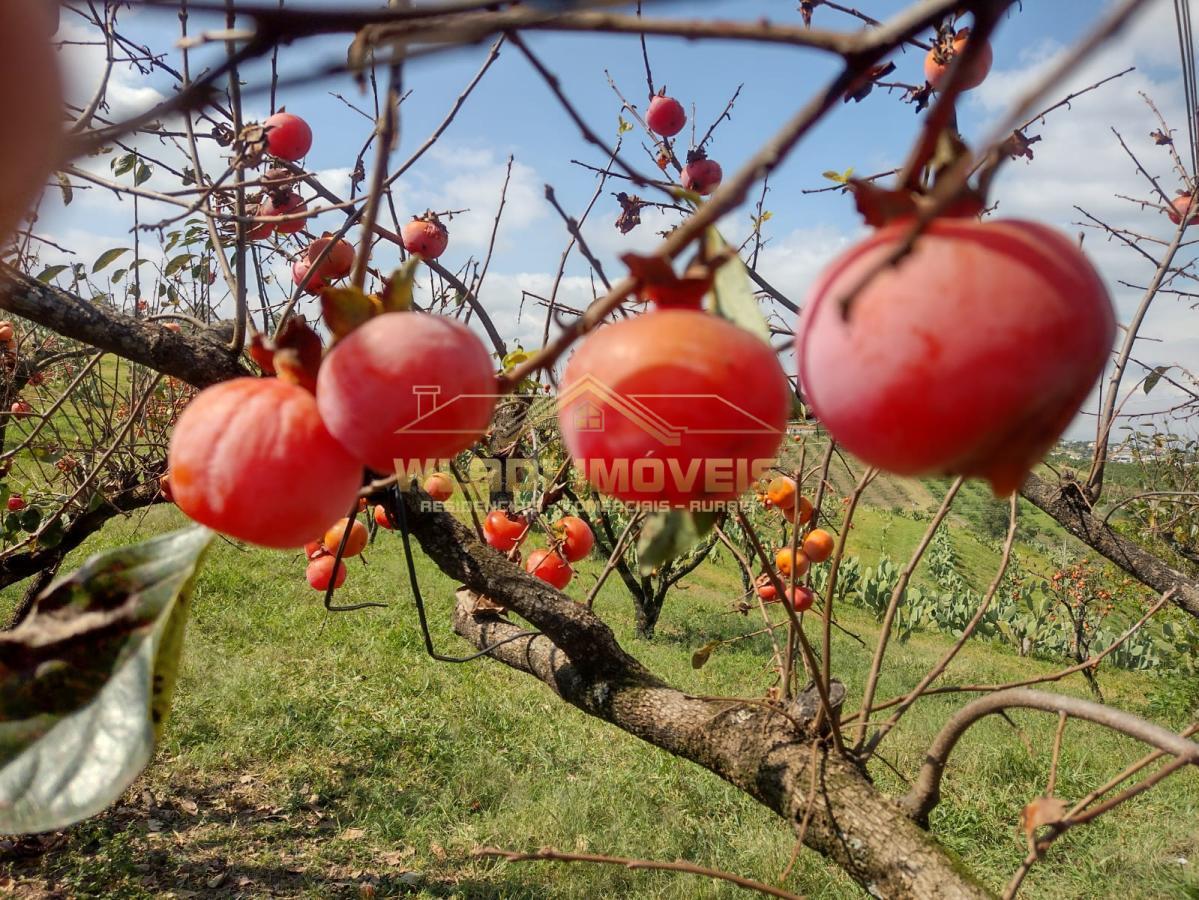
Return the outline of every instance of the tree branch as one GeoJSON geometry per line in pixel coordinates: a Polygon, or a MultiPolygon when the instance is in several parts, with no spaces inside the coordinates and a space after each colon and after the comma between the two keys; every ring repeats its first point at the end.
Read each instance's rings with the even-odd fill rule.
{"type": "Polygon", "coordinates": [[[217,328],[190,334],[172,331],[162,326],[80,298],[50,285],[44,284],[5,265],[0,265],[0,308],[48,328],[56,333],[122,357],[199,387],[250,374],[228,346],[229,335],[217,328]]]}
{"type": "Polygon", "coordinates": [[[989,715],[1013,708],[1025,708],[1057,713],[1094,723],[1137,739],[1199,766],[1199,745],[1133,714],[1085,699],[1047,693],[1024,688],[1018,688],[981,697],[966,705],[949,720],[934,740],[914,786],[901,802],[905,810],[918,821],[927,821],[928,814],[940,801],[940,784],[948,758],[959,740],[972,725],[989,715]]]}
{"type": "Polygon", "coordinates": [[[1189,576],[1171,567],[1158,557],[1108,527],[1092,514],[1076,482],[1058,489],[1035,475],[1029,475],[1020,491],[1021,496],[1050,516],[1074,536],[1145,585],[1161,593],[1173,591],[1172,600],[1179,608],[1199,619],[1199,585],[1189,576]]]}

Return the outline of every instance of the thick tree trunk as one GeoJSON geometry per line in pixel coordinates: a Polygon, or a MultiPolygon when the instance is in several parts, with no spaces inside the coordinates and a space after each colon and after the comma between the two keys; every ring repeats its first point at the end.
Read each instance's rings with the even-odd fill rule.
{"type": "Polygon", "coordinates": [[[633,597],[635,617],[635,626],[638,637],[649,640],[653,638],[658,620],[665,600],[666,588],[655,590],[651,580],[643,577],[641,587],[633,597]]]}

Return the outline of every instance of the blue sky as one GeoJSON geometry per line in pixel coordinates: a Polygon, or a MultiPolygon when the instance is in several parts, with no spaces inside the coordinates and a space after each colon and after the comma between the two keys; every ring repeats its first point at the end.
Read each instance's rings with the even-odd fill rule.
{"type": "MultiPolygon", "coordinates": [[[[508,154],[517,160],[493,263],[481,295],[507,334],[531,344],[539,342],[543,312],[527,307],[517,322],[521,290],[547,291],[568,235],[541,194],[549,182],[567,211],[579,215],[595,187],[592,175],[571,164],[571,158],[602,164],[600,153],[585,142],[537,75],[515,48],[506,48],[440,143],[399,183],[400,219],[428,208],[471,208],[450,223],[451,245],[443,261],[452,268],[484,254],[508,154]]],[[[1075,205],[1142,232],[1167,234],[1166,218],[1115,198],[1116,193],[1149,197],[1111,132],[1113,124],[1172,190],[1167,156],[1147,139],[1156,122],[1137,92],[1148,92],[1176,128],[1181,126],[1181,87],[1169,2],[1154,0],[1135,26],[1086,63],[1051,99],[1134,64],[1137,71],[1079,100],[1029,132],[1043,134],[1034,162],[1012,162],[998,184],[999,215],[1033,217],[1077,233],[1075,205]]],[[[819,269],[864,229],[849,197],[836,192],[804,196],[802,189],[825,185],[821,172],[852,167],[861,175],[890,168],[901,161],[921,119],[898,97],[878,90],[864,101],[842,106],[808,137],[772,179],[763,273],[798,303],[819,269]]],[[[787,48],[649,38],[655,80],[696,112],[702,130],[718,115],[740,82],[745,82],[731,122],[721,123],[709,150],[728,172],[735,169],[836,70],[828,55],[787,48]]],[[[960,124],[968,140],[981,138],[1027,84],[1111,5],[1100,0],[1024,0],[1023,11],[1006,17],[996,36],[993,76],[961,103],[960,124]]],[[[631,36],[531,34],[526,40],[554,72],[587,121],[606,140],[615,142],[620,104],[604,77],[607,69],[630,101],[644,106],[646,91],[639,41],[631,36]]],[[[330,95],[338,92],[354,103],[368,103],[347,77],[280,91],[280,103],[312,122],[317,139],[306,163],[343,196],[348,190],[348,171],[372,124],[330,95]]],[[[393,161],[403,160],[435,127],[488,52],[484,46],[456,51],[407,66],[401,142],[393,161]]],[[[39,227],[88,263],[105,248],[128,242],[132,205],[105,191],[90,191],[65,210],[54,196],[48,197],[39,227]]],[[[1188,307],[1168,299],[1149,321],[1143,359],[1199,365],[1199,344],[1188,307]]],[[[622,238],[612,226],[619,209],[606,190],[583,231],[611,273],[619,271],[618,252],[653,249],[665,221],[649,215],[641,228],[622,238]]],[[[793,2],[647,3],[646,14],[800,21],[793,2]]],[[[1116,282],[1145,283],[1144,266],[1132,255],[1091,235],[1086,245],[1108,280],[1124,317],[1137,295],[1116,282]]],[[[171,91],[169,80],[118,71],[112,90],[113,115],[124,115],[171,91]]],[[[178,19],[171,12],[125,12],[127,31],[177,60],[178,19]]],[[[318,62],[344,58],[346,37],[306,40],[282,50],[281,71],[302,74],[318,62]]],[[[95,52],[73,47],[65,64],[80,96],[89,93],[100,62],[95,52]]],[[[586,263],[575,255],[560,297],[572,305],[586,304],[592,291],[586,263]]],[[[245,70],[250,116],[268,113],[262,65],[245,70]]],[[[895,81],[919,81],[923,55],[912,50],[896,57],[895,81]]],[[[644,172],[653,170],[637,131],[626,136],[624,157],[644,172]]],[[[748,208],[725,219],[726,236],[739,241],[749,230],[748,208]]],[[[861,0],[858,7],[882,19],[904,4],[896,0],[861,0]]],[[[822,8],[815,25],[853,30],[857,21],[822,8]]],[[[1133,409],[1168,405],[1169,389],[1164,387],[1133,409]]],[[[195,15],[191,32],[223,26],[223,21],[195,15]]],[[[340,214],[328,213],[312,230],[336,227],[340,214]]],[[[219,50],[215,47],[195,55],[193,68],[219,50]]],[[[1089,428],[1084,417],[1072,433],[1082,437],[1089,428]]],[[[87,164],[106,174],[106,160],[87,164]]],[[[221,165],[214,147],[208,166],[221,165]]],[[[63,261],[48,249],[46,262],[63,261]]]]}

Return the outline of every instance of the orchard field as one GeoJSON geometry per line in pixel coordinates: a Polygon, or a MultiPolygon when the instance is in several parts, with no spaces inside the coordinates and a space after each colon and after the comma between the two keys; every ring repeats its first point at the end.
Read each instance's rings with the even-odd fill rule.
{"type": "MultiPolygon", "coordinates": [[[[771,816],[728,786],[677,767],[668,756],[576,713],[550,717],[554,698],[545,690],[484,661],[448,668],[428,660],[396,584],[404,578],[398,537],[380,532],[365,568],[353,567],[344,602],[385,599],[390,608],[330,617],[298,575],[299,562],[282,554],[219,545],[199,581],[176,707],[159,759],[110,812],[59,835],[24,838],[4,847],[2,862],[14,896],[298,896],[387,896],[520,898],[622,896],[676,898],[741,896],[741,890],[692,876],[539,863],[517,868],[472,857],[479,845],[543,846],[663,859],[684,858],[772,882],[788,864],[794,843],[772,825],[771,816]],[[460,722],[447,722],[439,710],[459,709],[460,722]]],[[[1029,895],[1056,898],[1199,896],[1199,789],[1182,779],[1071,839],[1070,852],[1036,871],[1029,895]],[[1165,818],[1192,823],[1174,831],[1156,827],[1165,818]]],[[[1018,731],[996,719],[984,725],[955,759],[959,785],[938,810],[934,822],[963,860],[998,886],[1024,846],[1010,806],[1039,785],[1053,721],[1021,716],[1018,731]]],[[[638,641],[628,624],[617,633],[673,682],[697,694],[728,694],[761,676],[764,636],[717,651],[702,670],[691,669],[690,654],[708,641],[745,633],[745,617],[731,611],[741,586],[726,554],[682,583],[666,604],[654,641],[638,641]]],[[[1104,667],[1099,678],[1109,700],[1182,729],[1199,703],[1194,675],[1132,672],[1104,667]]],[[[1137,755],[1135,744],[1085,725],[1059,776],[1070,791],[1085,792],[1137,755]]],[[[1050,673],[1060,667],[1050,660],[1021,658],[1000,642],[979,642],[958,657],[950,673],[954,682],[1001,682],[1050,673]]],[[[877,547],[899,557],[919,524],[869,504],[858,519],[863,556],[877,547]]],[[[916,679],[947,647],[943,635],[921,631],[897,653],[882,690],[888,696],[916,679]]],[[[836,868],[802,854],[787,884],[814,899],[852,896],[855,889],[836,868]]],[[[915,716],[887,758],[909,773],[951,704],[933,700],[915,716]]],[[[157,508],[140,519],[112,523],[73,557],[186,523],[176,512],[157,508]]],[[[995,555],[984,532],[964,518],[954,524],[954,544],[967,566],[992,567],[995,555]]],[[[629,623],[629,598],[611,582],[596,599],[598,609],[629,623]]],[[[842,607],[842,624],[872,644],[878,623],[862,608],[842,607]]],[[[917,501],[937,485],[896,481],[880,487],[879,496],[917,501]]],[[[869,654],[845,637],[838,648],[852,663],[847,682],[862,683],[869,654]]],[[[446,596],[455,585],[422,560],[421,576],[431,595],[446,596]]],[[[1060,530],[1047,528],[1037,536],[1049,546],[1071,542],[1060,530]]],[[[592,562],[578,576],[589,584],[603,565],[592,562]]],[[[434,639],[449,646],[453,632],[439,625],[434,639]]],[[[898,789],[897,776],[883,770],[882,783],[898,789]]]]}

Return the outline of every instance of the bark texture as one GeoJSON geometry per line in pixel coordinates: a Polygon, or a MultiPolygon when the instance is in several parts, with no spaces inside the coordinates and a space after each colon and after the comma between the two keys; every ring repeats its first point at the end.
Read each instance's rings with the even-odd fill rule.
{"type": "Polygon", "coordinates": [[[101,304],[90,302],[29,277],[5,265],[0,265],[0,308],[47,328],[61,335],[117,355],[198,387],[203,387],[250,373],[228,346],[229,336],[219,328],[193,333],[175,332],[165,328],[161,323],[133,317],[101,304]]]}

